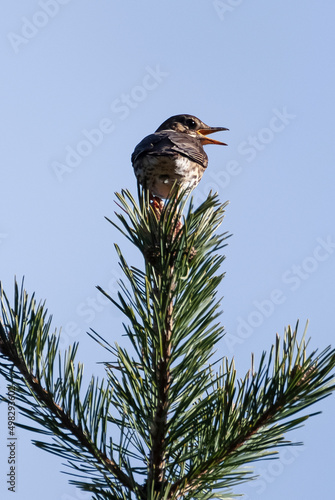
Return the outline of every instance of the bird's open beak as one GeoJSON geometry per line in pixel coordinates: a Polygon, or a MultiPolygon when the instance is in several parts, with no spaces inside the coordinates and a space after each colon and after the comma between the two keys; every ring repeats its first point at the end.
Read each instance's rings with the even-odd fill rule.
{"type": "Polygon", "coordinates": [[[210,134],[220,131],[228,131],[229,129],[222,127],[210,127],[206,128],[200,129],[196,132],[200,135],[200,140],[203,145],[208,144],[227,145],[227,144],[208,137],[206,137],[210,134]]]}

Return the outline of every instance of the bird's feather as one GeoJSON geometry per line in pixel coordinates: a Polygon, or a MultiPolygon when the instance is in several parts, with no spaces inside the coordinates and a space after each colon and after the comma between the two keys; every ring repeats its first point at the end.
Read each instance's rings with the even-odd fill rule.
{"type": "Polygon", "coordinates": [[[187,134],[183,134],[169,130],[157,132],[146,137],[137,145],[132,155],[131,160],[133,164],[142,155],[169,156],[182,155],[191,160],[206,168],[208,164],[208,158],[200,143],[200,142],[191,139],[187,134]]]}

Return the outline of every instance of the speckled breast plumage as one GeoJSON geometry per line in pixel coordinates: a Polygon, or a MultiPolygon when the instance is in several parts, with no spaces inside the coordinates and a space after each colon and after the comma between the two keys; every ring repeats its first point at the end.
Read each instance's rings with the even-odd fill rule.
{"type": "Polygon", "coordinates": [[[134,171],[139,183],[147,188],[155,196],[162,198],[167,198],[171,189],[175,182],[183,189],[189,191],[195,188],[199,182],[205,170],[202,166],[179,154],[164,156],[160,155],[158,156],[148,154],[134,161],[134,171]]]}

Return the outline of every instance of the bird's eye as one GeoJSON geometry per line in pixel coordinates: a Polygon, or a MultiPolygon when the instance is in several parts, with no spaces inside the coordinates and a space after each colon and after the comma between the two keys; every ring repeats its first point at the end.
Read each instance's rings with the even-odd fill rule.
{"type": "Polygon", "coordinates": [[[195,129],[196,127],[196,122],[192,119],[188,119],[186,123],[189,129],[195,129]]]}

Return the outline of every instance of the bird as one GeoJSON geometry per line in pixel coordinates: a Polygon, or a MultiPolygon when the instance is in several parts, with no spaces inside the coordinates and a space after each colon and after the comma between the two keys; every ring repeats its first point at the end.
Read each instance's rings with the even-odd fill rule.
{"type": "Polygon", "coordinates": [[[187,193],[194,189],[200,181],[208,165],[208,158],[203,146],[207,144],[228,145],[207,136],[215,132],[230,130],[224,127],[210,127],[193,115],[185,114],[172,116],[162,123],[153,134],[146,136],[135,148],[131,156],[131,160],[138,183],[148,190],[152,198],[166,199],[170,197],[172,187],[176,184],[187,193]]]}

